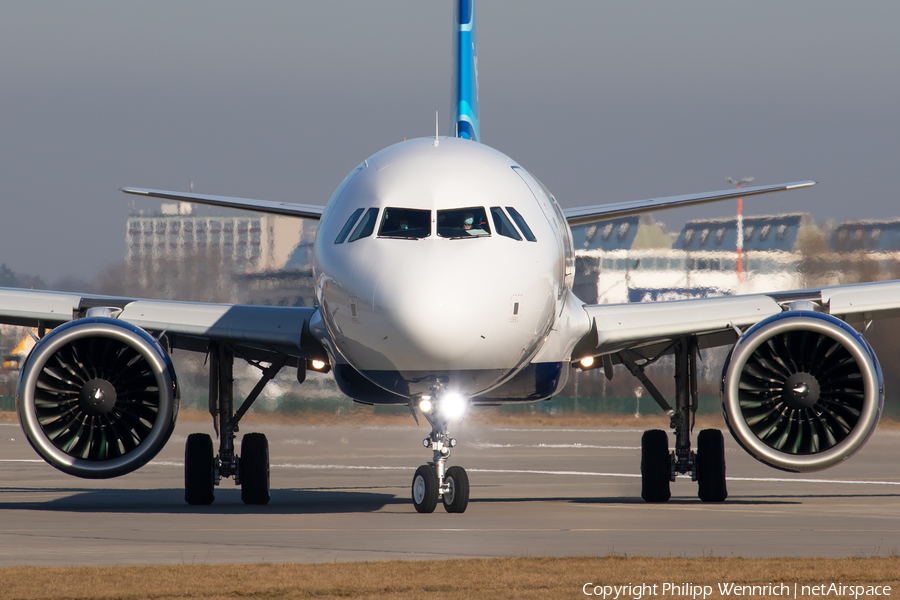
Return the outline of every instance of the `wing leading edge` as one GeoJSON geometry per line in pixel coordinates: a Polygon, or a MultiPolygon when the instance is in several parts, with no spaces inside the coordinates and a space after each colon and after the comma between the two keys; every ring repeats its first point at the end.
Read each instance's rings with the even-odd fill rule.
{"type": "Polygon", "coordinates": [[[696,334],[701,348],[732,344],[737,340],[737,329],[744,329],[767,317],[787,310],[793,302],[802,301],[811,303],[815,310],[846,320],[868,320],[900,316],[900,280],[741,296],[732,296],[638,303],[583,306],[592,323],[592,334],[575,350],[582,356],[614,355],[624,349],[644,349],[651,354],[678,337],[696,334]]]}
{"type": "Polygon", "coordinates": [[[593,206],[564,209],[563,212],[569,225],[576,225],[591,222],[602,219],[609,219],[680,207],[703,204],[731,199],[743,198],[758,195],[810,187],[817,182],[811,181],[800,181],[791,183],[753,187],[666,197],[645,200],[629,201],[593,206]]]}
{"type": "Polygon", "coordinates": [[[0,288],[0,323],[51,328],[72,320],[88,316],[91,308],[108,308],[112,317],[129,323],[158,335],[166,334],[170,347],[205,352],[209,340],[231,343],[246,356],[264,360],[267,354],[278,353],[297,358],[324,358],[326,354],[321,344],[310,331],[310,324],[318,318],[318,309],[309,307],[280,307],[198,303],[136,299],[17,289],[0,288]]]}
{"type": "Polygon", "coordinates": [[[317,220],[320,219],[324,210],[324,206],[287,203],[223,196],[188,193],[141,188],[125,187],[120,190],[129,194],[181,201],[185,202],[248,210],[257,212],[317,220]]]}

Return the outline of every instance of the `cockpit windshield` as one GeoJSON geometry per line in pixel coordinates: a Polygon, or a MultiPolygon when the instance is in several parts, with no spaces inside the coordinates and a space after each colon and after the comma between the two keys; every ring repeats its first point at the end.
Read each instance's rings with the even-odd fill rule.
{"type": "Polygon", "coordinates": [[[386,237],[410,239],[419,239],[429,237],[431,233],[431,210],[424,210],[389,207],[385,209],[381,225],[378,233],[378,237],[386,237]]]}
{"type": "Polygon", "coordinates": [[[485,209],[481,206],[461,209],[437,210],[437,233],[439,237],[460,239],[472,237],[489,236],[491,232],[485,209]]]}

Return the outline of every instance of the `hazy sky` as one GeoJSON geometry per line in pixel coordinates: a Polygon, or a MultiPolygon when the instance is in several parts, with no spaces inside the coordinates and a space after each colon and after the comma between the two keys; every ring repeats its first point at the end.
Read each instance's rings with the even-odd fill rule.
{"type": "MultiPolygon", "coordinates": [[[[370,154],[405,137],[432,135],[435,109],[446,125],[450,104],[451,1],[409,0],[298,2],[95,2],[29,2],[0,2],[0,263],[51,280],[70,274],[90,279],[102,267],[125,257],[125,221],[133,199],[117,191],[122,185],[187,190],[193,180],[196,192],[323,204],[344,175],[370,154]]],[[[900,81],[898,77],[900,2],[648,2],[481,0],[477,4],[482,139],[534,172],[567,207],[727,188],[725,177],[754,176],[759,184],[816,179],[815,188],[746,201],[745,213],[807,211],[818,220],[900,217],[894,179],[900,169],[900,81]]],[[[691,217],[731,215],[733,202],[656,214],[675,230],[691,217]]],[[[137,208],[155,209],[159,203],[137,199],[137,208]]]]}

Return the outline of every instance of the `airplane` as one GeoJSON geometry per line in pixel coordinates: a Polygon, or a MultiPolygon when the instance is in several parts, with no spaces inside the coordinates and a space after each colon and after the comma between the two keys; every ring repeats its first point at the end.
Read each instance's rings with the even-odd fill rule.
{"type": "Polygon", "coordinates": [[[448,429],[474,407],[547,400],[562,390],[572,370],[602,369],[609,379],[620,364],[639,380],[669,417],[675,446],[664,429],[645,431],[641,443],[642,498],[650,503],[668,502],[676,476],[691,476],[704,503],[727,500],[724,437],[718,429],[701,430],[691,447],[697,402],[697,359],[706,348],[730,346],[721,381],[723,410],[730,433],[750,455],[776,469],[806,473],[832,466],[858,452],[874,430],[884,406],[881,365],[864,336],[845,321],[897,316],[900,311],[900,281],[737,296],[616,305],[586,305],[573,292],[575,262],[570,226],[649,212],[809,187],[809,181],[562,209],[548,189],[515,160],[481,142],[474,0],[457,0],[454,13],[454,111],[448,135],[405,140],[368,157],[347,175],[325,206],[127,187],[123,193],[318,220],[314,249],[315,307],[281,307],[193,303],[0,288],[0,322],[37,328],[38,341],[24,362],[17,385],[17,414],[26,437],[41,458],[63,472],[83,478],[110,478],[130,473],[151,461],[170,438],[179,408],[179,387],[170,354],[176,348],[208,355],[210,403],[219,449],[208,434],[191,434],[185,444],[185,501],[193,506],[211,504],[222,478],[233,478],[246,504],[267,504],[270,499],[268,439],[261,433],[247,433],[236,445],[241,420],[266,384],[282,369],[293,368],[301,385],[310,370],[332,373],[341,391],[359,403],[407,406],[432,426],[423,443],[432,460],[415,470],[410,491],[415,510],[431,514],[440,502],[448,513],[465,513],[470,498],[466,469],[446,464],[457,442],[448,429]],[[675,356],[675,394],[671,404],[648,377],[644,369],[666,354],[675,356]],[[260,369],[260,381],[245,399],[234,398],[232,368],[236,357],[260,369]]]}

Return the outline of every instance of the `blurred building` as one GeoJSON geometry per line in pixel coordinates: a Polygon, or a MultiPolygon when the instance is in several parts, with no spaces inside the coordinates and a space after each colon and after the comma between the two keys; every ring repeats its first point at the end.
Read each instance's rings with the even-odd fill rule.
{"type": "Polygon", "coordinates": [[[313,264],[313,249],[318,222],[302,218],[303,226],[298,243],[294,246],[281,269],[249,272],[237,276],[238,286],[241,291],[241,302],[258,305],[277,306],[316,306],[315,288],[312,270],[313,264]]]}
{"type": "Polygon", "coordinates": [[[664,246],[664,226],[635,217],[593,225],[581,225],[578,233],[573,229],[576,246],[576,294],[587,303],[621,303],[751,293],[801,287],[803,255],[800,240],[817,228],[808,214],[792,214],[744,217],[743,222],[743,274],[738,273],[737,248],[737,218],[691,220],[668,246],[664,246]]]}
{"type": "Polygon", "coordinates": [[[869,220],[845,222],[836,227],[830,236],[829,247],[831,251],[841,253],[860,252],[900,252],[900,220],[869,220]]]}
{"type": "Polygon", "coordinates": [[[316,305],[314,281],[312,271],[303,269],[286,269],[277,271],[266,271],[236,275],[235,279],[241,292],[240,302],[252,305],[310,307],[316,305]]]}
{"type": "Polygon", "coordinates": [[[573,291],[581,299],[589,303],[598,303],[600,297],[605,295],[602,291],[604,285],[600,280],[602,274],[627,271],[627,263],[629,255],[645,250],[663,251],[672,247],[673,237],[662,223],[658,223],[648,214],[574,226],[571,228],[576,258],[576,271],[573,291]]]}
{"type": "MultiPolygon", "coordinates": [[[[794,252],[797,248],[797,243],[803,227],[816,227],[813,220],[807,213],[796,213],[777,215],[749,216],[743,218],[743,248],[745,252],[794,252]]],[[[687,223],[675,242],[674,247],[691,252],[735,251],[737,247],[737,218],[726,218],[724,219],[706,219],[694,220],[687,223]]]]}
{"type": "Polygon", "coordinates": [[[283,269],[302,239],[313,239],[317,223],[310,220],[276,216],[231,212],[225,216],[193,214],[190,204],[163,204],[159,213],[151,216],[132,215],[128,218],[126,232],[126,264],[129,275],[146,287],[166,268],[176,260],[179,264],[192,263],[203,265],[212,262],[221,263],[223,273],[241,274],[279,271],[283,269]]]}

